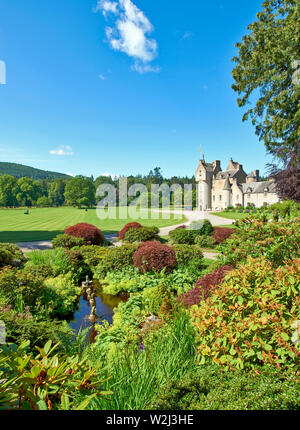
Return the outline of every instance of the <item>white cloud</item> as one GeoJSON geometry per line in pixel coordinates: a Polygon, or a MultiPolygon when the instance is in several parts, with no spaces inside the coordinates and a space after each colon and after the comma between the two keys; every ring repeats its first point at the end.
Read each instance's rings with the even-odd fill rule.
{"type": "Polygon", "coordinates": [[[61,156],[68,155],[73,155],[74,153],[71,147],[67,145],[68,146],[62,146],[59,148],[54,150],[50,150],[49,153],[52,155],[57,155],[61,156]]]}
{"type": "Polygon", "coordinates": [[[73,177],[76,176],[74,174],[70,173],[66,173],[66,175],[73,177]]]}
{"type": "Polygon", "coordinates": [[[98,77],[103,81],[107,79],[106,78],[104,75],[100,74],[98,77]]]}
{"type": "Polygon", "coordinates": [[[188,39],[192,37],[193,35],[194,34],[190,31],[186,31],[182,37],[182,40],[188,39]]]}
{"type": "Polygon", "coordinates": [[[149,65],[157,56],[157,52],[158,48],[156,40],[147,36],[153,32],[154,27],[142,11],[130,0],[120,0],[116,2],[105,0],[99,0],[96,9],[97,11],[101,11],[106,18],[109,11],[113,13],[115,21],[113,26],[107,26],[105,30],[107,39],[112,49],[122,52],[133,58],[135,62],[131,69],[140,73],[151,72],[157,72],[161,69],[149,65]]]}
{"type": "Polygon", "coordinates": [[[106,16],[109,12],[113,13],[117,13],[117,10],[118,4],[119,3],[106,0],[99,0],[97,5],[95,9],[96,12],[102,10],[103,15],[106,16]]]}

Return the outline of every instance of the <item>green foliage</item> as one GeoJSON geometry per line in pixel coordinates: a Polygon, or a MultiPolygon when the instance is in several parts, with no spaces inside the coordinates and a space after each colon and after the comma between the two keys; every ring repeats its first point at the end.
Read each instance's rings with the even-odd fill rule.
{"type": "Polygon", "coordinates": [[[187,229],[193,231],[195,235],[196,236],[201,235],[205,235],[207,236],[212,235],[212,234],[214,230],[212,225],[210,221],[206,219],[198,221],[194,221],[189,225],[187,229]]]}
{"type": "Polygon", "coordinates": [[[109,251],[101,260],[100,264],[96,267],[95,272],[95,278],[100,280],[104,278],[108,272],[117,271],[122,270],[127,267],[133,266],[133,257],[135,252],[138,248],[138,245],[134,244],[127,244],[129,245],[124,245],[120,247],[115,247],[109,250],[109,251]]]}
{"type": "Polygon", "coordinates": [[[36,203],[37,207],[50,207],[51,205],[52,204],[50,199],[46,196],[42,196],[38,198],[36,203]]]}
{"type": "Polygon", "coordinates": [[[203,258],[203,254],[200,249],[195,246],[191,245],[186,245],[179,244],[172,246],[175,251],[176,255],[176,259],[179,266],[183,266],[187,265],[193,260],[201,261],[203,258]]]}
{"type": "Polygon", "coordinates": [[[5,301],[6,305],[11,306],[15,309],[18,309],[21,313],[25,308],[28,305],[32,311],[37,309],[36,303],[41,294],[43,279],[34,275],[29,272],[17,270],[16,268],[5,267],[0,272],[0,294],[5,297],[5,301]]]}
{"type": "Polygon", "coordinates": [[[54,342],[60,341],[60,336],[63,336],[71,342],[73,337],[73,333],[70,328],[63,325],[58,321],[47,319],[45,315],[35,319],[26,308],[24,313],[21,314],[9,308],[1,307],[0,305],[0,319],[5,323],[6,329],[6,338],[7,342],[14,342],[18,344],[26,340],[30,341],[32,347],[37,346],[41,346],[50,339],[54,342]]]}
{"type": "Polygon", "coordinates": [[[81,288],[74,285],[71,274],[67,275],[61,275],[55,278],[49,278],[44,281],[45,288],[45,296],[43,301],[46,305],[47,311],[52,317],[56,316],[63,317],[68,315],[74,311],[74,306],[77,300],[81,293],[81,288]]]}
{"type": "Polygon", "coordinates": [[[78,176],[69,180],[66,185],[65,190],[65,197],[67,204],[81,208],[81,206],[92,206],[95,202],[95,187],[91,180],[82,176],[78,176]]]}
{"type": "Polygon", "coordinates": [[[56,249],[44,251],[34,251],[28,254],[28,261],[25,266],[28,271],[31,268],[42,266],[46,266],[51,269],[51,276],[55,277],[61,275],[71,273],[73,278],[74,282],[78,282],[83,279],[87,275],[91,275],[92,273],[90,269],[86,263],[85,263],[80,251],[76,251],[60,248],[56,248],[56,249]]]}
{"type": "Polygon", "coordinates": [[[85,409],[94,397],[112,394],[110,391],[104,392],[99,385],[106,381],[99,381],[95,374],[102,364],[92,368],[87,364],[87,360],[76,356],[69,357],[54,352],[58,346],[49,341],[41,348],[37,348],[39,352],[36,356],[26,351],[29,341],[23,343],[18,347],[14,344],[7,346],[0,346],[0,362],[2,368],[0,374],[7,378],[5,385],[0,387],[0,409],[54,410],[85,409]],[[85,399],[79,404],[77,400],[80,394],[85,399]]]}
{"type": "Polygon", "coordinates": [[[139,292],[146,288],[154,286],[161,282],[161,278],[155,273],[149,273],[143,274],[136,268],[131,266],[119,271],[114,272],[110,272],[106,275],[105,279],[101,281],[104,294],[117,295],[122,292],[127,293],[139,292]]]}
{"type": "Polygon", "coordinates": [[[158,235],[159,231],[158,227],[142,227],[138,229],[134,228],[130,229],[126,232],[124,240],[129,243],[142,242],[150,241],[159,239],[158,235]]]}
{"type": "Polygon", "coordinates": [[[9,266],[19,267],[22,265],[26,262],[26,258],[23,253],[17,245],[2,243],[0,243],[0,267],[6,266],[11,265],[9,266]]]}
{"type": "Polygon", "coordinates": [[[213,361],[217,363],[234,369],[253,368],[258,365],[267,364],[283,368],[297,366],[300,352],[300,344],[295,344],[292,340],[294,330],[293,326],[294,322],[300,319],[299,309],[300,271],[299,259],[290,261],[288,265],[274,269],[269,261],[261,257],[255,259],[249,258],[246,264],[229,273],[219,287],[216,287],[206,301],[202,301],[199,305],[191,308],[191,316],[197,331],[197,339],[200,364],[213,361]]]}
{"type": "Polygon", "coordinates": [[[100,247],[96,245],[88,245],[90,246],[84,245],[86,246],[81,246],[78,250],[83,257],[84,261],[92,270],[99,265],[100,265],[104,257],[108,255],[110,252],[109,248],[100,247]]]}
{"type": "Polygon", "coordinates": [[[252,219],[240,221],[236,224],[236,229],[234,234],[224,242],[217,247],[223,255],[222,260],[222,264],[235,264],[246,260],[247,256],[257,257],[264,256],[276,266],[282,265],[284,261],[299,257],[300,228],[299,219],[296,218],[291,221],[267,222],[257,219],[252,219]]]}
{"type": "Polygon", "coordinates": [[[216,243],[216,241],[213,236],[210,236],[200,235],[195,238],[195,242],[199,247],[206,248],[211,248],[215,247],[216,243]]]}
{"type": "Polygon", "coordinates": [[[170,381],[160,389],[157,397],[148,409],[167,410],[299,410],[299,378],[296,371],[291,371],[284,373],[280,370],[265,366],[256,371],[251,373],[244,371],[227,372],[218,365],[213,365],[209,366],[202,366],[197,369],[189,370],[182,380],[176,380],[170,381]]]}
{"type": "Polygon", "coordinates": [[[273,216],[283,220],[291,220],[295,218],[300,217],[300,204],[295,202],[291,200],[287,200],[285,201],[276,203],[276,204],[270,206],[269,209],[272,212],[273,216]]]}
{"type": "Polygon", "coordinates": [[[189,245],[193,245],[195,242],[195,236],[194,231],[189,230],[185,229],[177,228],[169,233],[170,239],[171,239],[171,243],[176,244],[189,245]]]}
{"type": "Polygon", "coordinates": [[[241,42],[236,45],[239,50],[238,56],[233,59],[237,64],[232,73],[235,83],[232,87],[239,94],[238,105],[243,108],[249,103],[251,96],[259,92],[255,106],[248,109],[243,118],[244,121],[251,117],[252,123],[256,128],[256,133],[265,144],[268,150],[273,154],[284,159],[287,150],[294,149],[299,152],[299,102],[300,92],[299,77],[296,78],[296,71],[299,66],[295,60],[299,60],[299,46],[300,32],[299,28],[300,10],[299,2],[292,0],[264,0],[263,5],[263,10],[257,14],[257,20],[248,27],[248,31],[241,42]]]}
{"type": "MultiPolygon", "coordinates": [[[[145,410],[155,398],[159,389],[170,379],[183,377],[188,369],[192,370],[194,367],[194,333],[193,328],[190,323],[188,315],[183,311],[174,315],[174,319],[160,329],[150,332],[143,340],[144,349],[139,351],[140,347],[140,342],[135,342],[126,348],[118,349],[112,357],[108,371],[112,378],[106,386],[114,391],[113,396],[107,400],[104,398],[98,397],[92,400],[89,409],[132,410],[145,410]]],[[[94,353],[95,359],[97,364],[97,344],[94,353]]]]}
{"type": "Polygon", "coordinates": [[[63,248],[70,249],[77,246],[80,247],[85,245],[85,241],[83,238],[72,236],[70,236],[66,234],[61,234],[56,236],[52,241],[53,248],[63,248]]]}
{"type": "Polygon", "coordinates": [[[68,175],[55,172],[46,171],[15,163],[0,162],[0,175],[10,175],[17,178],[26,177],[37,180],[42,179],[52,179],[59,178],[66,179],[70,178],[68,175]]]}

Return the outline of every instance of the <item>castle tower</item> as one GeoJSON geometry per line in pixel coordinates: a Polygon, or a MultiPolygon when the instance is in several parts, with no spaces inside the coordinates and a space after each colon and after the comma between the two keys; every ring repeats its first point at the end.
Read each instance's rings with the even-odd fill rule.
{"type": "Polygon", "coordinates": [[[227,207],[231,206],[231,197],[232,193],[231,186],[228,176],[227,178],[223,188],[225,200],[225,207],[227,207]]]}
{"type": "Polygon", "coordinates": [[[197,169],[195,177],[198,184],[198,208],[201,212],[212,208],[212,203],[211,199],[212,193],[212,183],[214,175],[218,173],[221,169],[220,161],[218,159],[212,163],[206,163],[203,156],[203,160],[200,160],[200,163],[197,169]]]}

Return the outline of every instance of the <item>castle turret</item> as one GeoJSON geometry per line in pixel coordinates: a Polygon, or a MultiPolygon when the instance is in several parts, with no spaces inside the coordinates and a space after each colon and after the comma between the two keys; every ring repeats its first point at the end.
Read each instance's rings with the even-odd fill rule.
{"type": "Polygon", "coordinates": [[[212,182],[214,175],[221,171],[220,161],[218,160],[212,163],[206,163],[203,156],[203,160],[200,160],[200,163],[196,172],[196,181],[198,184],[198,200],[199,210],[204,211],[208,209],[211,209],[212,205],[211,199],[212,189],[212,182]]]}
{"type": "Polygon", "coordinates": [[[225,200],[225,207],[229,207],[231,204],[231,186],[228,176],[223,187],[223,188],[225,200]]]}

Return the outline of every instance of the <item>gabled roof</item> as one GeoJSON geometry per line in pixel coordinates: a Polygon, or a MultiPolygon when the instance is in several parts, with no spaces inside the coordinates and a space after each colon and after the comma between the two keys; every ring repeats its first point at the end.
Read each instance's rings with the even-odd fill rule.
{"type": "Polygon", "coordinates": [[[227,178],[224,185],[223,190],[231,190],[231,185],[229,181],[229,180],[228,176],[227,178]]]}
{"type": "Polygon", "coordinates": [[[250,189],[252,194],[264,193],[266,189],[269,193],[276,193],[276,186],[274,181],[265,181],[263,182],[253,182],[241,184],[243,189],[243,193],[247,193],[250,189]]]}
{"type": "Polygon", "coordinates": [[[216,178],[219,179],[233,178],[238,172],[238,170],[228,170],[226,171],[222,171],[218,173],[217,172],[216,178]]]}

